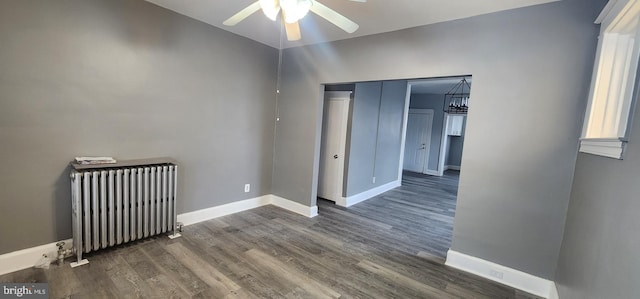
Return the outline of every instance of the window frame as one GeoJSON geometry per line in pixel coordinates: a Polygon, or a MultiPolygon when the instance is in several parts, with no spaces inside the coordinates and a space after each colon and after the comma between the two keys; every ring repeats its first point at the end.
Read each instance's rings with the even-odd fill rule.
{"type": "Polygon", "coordinates": [[[638,91],[638,67],[640,60],[640,0],[610,0],[596,21],[601,27],[592,77],[588,103],[586,109],[579,150],[581,152],[618,159],[622,159],[627,142],[633,117],[633,113],[638,91]]]}

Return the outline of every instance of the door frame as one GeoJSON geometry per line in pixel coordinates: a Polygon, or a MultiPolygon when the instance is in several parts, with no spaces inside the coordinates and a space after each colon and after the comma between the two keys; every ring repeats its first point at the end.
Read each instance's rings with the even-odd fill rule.
{"type": "Polygon", "coordinates": [[[449,122],[448,120],[451,114],[445,112],[443,117],[442,134],[438,164],[437,176],[443,176],[444,174],[446,161],[445,160],[446,154],[449,149],[447,145],[447,141],[449,138],[448,134],[449,130],[449,122]]]}
{"type": "MultiPolygon", "coordinates": [[[[419,114],[427,114],[431,116],[431,120],[429,126],[428,125],[429,130],[428,135],[429,133],[429,137],[425,142],[426,150],[423,163],[423,166],[420,173],[426,174],[435,175],[436,172],[428,169],[428,165],[430,154],[431,140],[433,132],[433,122],[435,114],[435,109],[410,108],[407,117],[407,124],[408,122],[408,118],[410,113],[419,114]]],[[[404,163],[404,159],[402,162],[404,163]]]]}
{"type": "MultiPolygon", "coordinates": [[[[352,91],[325,91],[323,99],[323,110],[328,107],[327,102],[333,99],[343,101],[346,106],[342,113],[342,123],[340,128],[341,136],[339,145],[340,149],[342,162],[338,164],[338,174],[335,179],[337,187],[336,190],[336,194],[333,194],[335,202],[338,203],[344,196],[344,175],[347,151],[346,153],[346,148],[350,110],[353,93],[352,91]]],[[[323,163],[322,152],[321,154],[323,143],[322,138],[324,134],[325,118],[325,111],[323,111],[322,117],[320,137],[320,159],[319,163],[323,163]]],[[[318,173],[318,185],[321,178],[322,180],[322,174],[318,173]]]]}
{"type": "MultiPolygon", "coordinates": [[[[400,165],[398,173],[398,177],[401,182],[402,179],[403,166],[404,158],[404,154],[406,139],[408,117],[410,108],[409,109],[412,86],[416,84],[422,83],[426,81],[433,81],[435,78],[428,78],[430,79],[410,80],[407,83],[407,89],[405,101],[405,109],[403,119],[402,139],[401,144],[400,161],[400,165]]],[[[444,134],[446,134],[446,112],[443,118],[443,131],[441,137],[440,143],[441,143],[440,149],[440,153],[438,159],[438,169],[434,170],[430,170],[429,174],[423,171],[424,173],[432,175],[443,176],[444,172],[444,159],[442,142],[446,139],[444,134]]],[[[433,122],[432,124],[432,135],[433,133],[433,122]]],[[[428,162],[427,166],[424,167],[428,167],[428,162]]]]}

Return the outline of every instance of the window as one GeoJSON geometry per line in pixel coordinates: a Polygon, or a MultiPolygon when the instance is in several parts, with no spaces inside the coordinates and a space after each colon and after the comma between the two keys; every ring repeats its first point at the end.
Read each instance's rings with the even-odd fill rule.
{"type": "Polygon", "coordinates": [[[640,0],[610,0],[595,23],[601,23],[601,30],[588,103],[579,151],[613,158],[622,159],[628,136],[633,104],[637,92],[636,87],[636,75],[638,71],[638,60],[640,52],[640,0]]]}

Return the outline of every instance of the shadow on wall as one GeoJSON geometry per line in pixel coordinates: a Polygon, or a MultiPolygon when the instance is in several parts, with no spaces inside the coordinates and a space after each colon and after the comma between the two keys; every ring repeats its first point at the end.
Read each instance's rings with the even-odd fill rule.
{"type": "Polygon", "coordinates": [[[71,166],[67,165],[63,170],[56,180],[55,185],[54,197],[52,209],[55,214],[55,221],[51,232],[56,236],[56,240],[62,240],[72,238],[72,230],[71,223],[72,215],[70,177],[71,166]]]}

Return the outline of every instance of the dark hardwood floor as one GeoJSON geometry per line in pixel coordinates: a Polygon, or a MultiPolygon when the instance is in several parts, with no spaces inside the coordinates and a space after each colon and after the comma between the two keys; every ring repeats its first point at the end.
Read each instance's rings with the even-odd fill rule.
{"type": "Polygon", "coordinates": [[[448,172],[445,177],[439,178],[406,173],[401,187],[346,209],[324,200],[318,201],[320,215],[311,219],[271,206],[262,207],[185,227],[182,238],[171,240],[161,236],[88,255],[91,264],[71,269],[68,260],[61,266],[51,264],[50,270],[30,269],[0,276],[0,282],[48,282],[52,298],[331,298],[538,298],[534,296],[442,265],[450,244],[457,186],[457,172],[448,172]]]}

